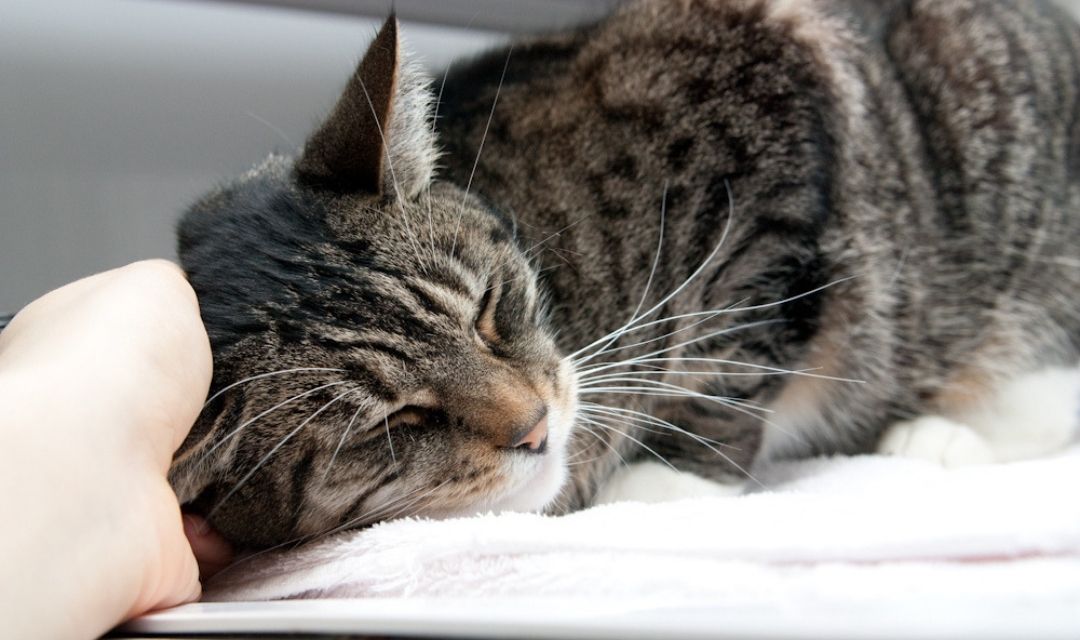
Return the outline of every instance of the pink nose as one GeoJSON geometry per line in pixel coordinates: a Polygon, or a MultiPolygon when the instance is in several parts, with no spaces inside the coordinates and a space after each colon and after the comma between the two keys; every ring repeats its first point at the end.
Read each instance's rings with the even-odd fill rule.
{"type": "Polygon", "coordinates": [[[520,437],[513,443],[512,448],[526,451],[534,453],[543,453],[546,448],[548,433],[548,424],[547,413],[545,410],[544,413],[538,421],[524,435],[520,437]]]}

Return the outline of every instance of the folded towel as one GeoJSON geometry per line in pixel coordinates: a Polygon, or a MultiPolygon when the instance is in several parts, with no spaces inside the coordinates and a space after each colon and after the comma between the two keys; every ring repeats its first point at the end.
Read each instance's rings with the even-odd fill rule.
{"type": "Polygon", "coordinates": [[[1052,458],[948,470],[924,461],[876,456],[822,458],[778,464],[758,476],[768,489],[737,497],[696,498],[661,504],[621,503],[598,507],[559,518],[517,513],[448,520],[404,519],[337,536],[298,549],[258,554],[237,564],[210,583],[204,599],[220,601],[307,598],[553,598],[628,599],[769,611],[798,609],[839,612],[859,607],[926,615],[1000,607],[1021,616],[1038,614],[1044,625],[1073,620],[1073,630],[1080,631],[1080,445],[1052,458]]]}

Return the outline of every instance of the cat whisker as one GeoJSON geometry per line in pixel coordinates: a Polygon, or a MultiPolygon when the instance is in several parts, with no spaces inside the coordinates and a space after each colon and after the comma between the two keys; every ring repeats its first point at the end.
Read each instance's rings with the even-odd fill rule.
{"type": "Polygon", "coordinates": [[[433,267],[437,268],[437,252],[435,244],[433,216],[432,208],[431,185],[429,184],[427,188],[426,204],[429,234],[430,254],[430,262],[433,267]]]}
{"type": "MultiPolygon", "coordinates": [[[[434,103],[433,112],[431,122],[431,131],[432,139],[435,138],[441,104],[448,76],[453,65],[452,61],[447,63],[439,87],[439,91],[434,103]]],[[[427,203],[429,231],[432,261],[434,262],[437,254],[435,246],[430,189],[431,185],[429,183],[428,188],[428,199],[427,203]]]]}
{"type": "Polygon", "coordinates": [[[568,461],[566,464],[567,467],[573,467],[585,465],[592,463],[602,458],[603,454],[586,459],[575,461],[568,461]]]}
{"type": "Polygon", "coordinates": [[[674,397],[700,399],[715,403],[737,412],[743,414],[774,428],[781,432],[794,437],[789,431],[772,421],[752,411],[753,410],[766,413],[773,413],[770,409],[754,405],[746,401],[690,392],[667,391],[655,389],[645,389],[641,387],[613,387],[609,388],[595,388],[582,391],[580,395],[585,396],[590,394],[623,395],[646,397],[674,397]]]}
{"type": "Polygon", "coordinates": [[[664,357],[660,358],[634,358],[614,363],[607,364],[578,372],[577,378],[580,383],[603,379],[609,376],[658,374],[666,372],[675,375],[721,375],[725,376],[762,375],[789,375],[849,383],[865,384],[864,380],[814,373],[821,368],[795,369],[796,370],[718,358],[700,357],[664,357]],[[676,370],[652,364],[661,362],[668,363],[688,363],[743,367],[757,370],[754,372],[728,372],[676,370]],[[597,375],[603,371],[623,367],[636,367],[653,369],[653,371],[628,371],[597,375]]]}
{"type": "Polygon", "coordinates": [[[661,428],[672,430],[704,443],[739,451],[738,447],[696,434],[682,428],[670,422],[644,412],[619,407],[615,407],[591,402],[582,403],[583,407],[595,412],[620,415],[628,419],[647,422],[661,428]]]}
{"type": "Polygon", "coordinates": [[[244,475],[223,498],[218,501],[208,514],[206,518],[211,518],[230,497],[234,495],[274,454],[309,423],[331,406],[343,398],[360,390],[358,389],[350,389],[338,395],[318,409],[285,436],[265,455],[259,460],[257,464],[244,475]]]}
{"type": "Polygon", "coordinates": [[[450,254],[453,255],[456,251],[457,240],[460,229],[462,216],[472,184],[496,109],[504,82],[513,50],[513,45],[508,50],[498,85],[493,99],[492,106],[487,119],[473,164],[467,181],[458,215],[450,254]]]}
{"type": "Polygon", "coordinates": [[[700,276],[716,256],[724,245],[729,234],[734,216],[734,201],[729,183],[725,178],[725,186],[727,190],[729,201],[729,215],[720,239],[706,258],[684,281],[643,314],[637,315],[623,326],[616,330],[571,354],[567,357],[580,365],[595,357],[596,353],[577,359],[577,356],[594,349],[599,345],[607,343],[613,338],[617,339],[637,323],[653,314],[688,287],[695,280],[700,276]]]}
{"type": "MultiPolygon", "coordinates": [[[[396,197],[395,201],[401,213],[400,218],[404,225],[406,233],[412,245],[417,262],[426,272],[427,264],[421,257],[421,252],[416,236],[413,232],[409,223],[407,214],[404,208],[404,202],[398,181],[394,170],[392,158],[390,153],[384,153],[383,156],[386,161],[392,184],[396,197]]],[[[355,76],[364,95],[379,134],[383,149],[390,149],[384,130],[384,123],[380,122],[378,114],[363,80],[358,75],[355,76]]]]}
{"type": "Polygon", "coordinates": [[[335,534],[352,527],[365,526],[378,519],[383,518],[385,514],[416,497],[423,497],[440,488],[450,481],[447,480],[427,492],[422,496],[416,496],[426,488],[419,487],[394,498],[372,509],[365,511],[357,517],[351,518],[340,524],[329,527],[319,532],[307,535],[304,540],[305,543],[316,538],[335,534]]]}
{"type": "Polygon", "coordinates": [[[409,508],[449,483],[448,479],[424,492],[424,487],[419,487],[387,502],[374,509],[369,510],[335,527],[316,535],[320,537],[330,536],[353,527],[362,526],[378,519],[389,520],[384,515],[399,507],[409,508]]]}
{"type": "Polygon", "coordinates": [[[352,428],[360,413],[366,408],[364,404],[360,404],[352,415],[329,461],[322,477],[324,483],[333,465],[352,428]]]}
{"type": "MultiPolygon", "coordinates": [[[[633,423],[624,423],[634,429],[644,431],[650,434],[661,436],[667,436],[672,434],[668,431],[657,429],[657,425],[650,425],[643,421],[633,423]]],[[[616,420],[624,420],[624,416],[619,415],[596,410],[587,410],[583,408],[581,411],[582,414],[594,419],[600,417],[604,417],[616,420]]]]}
{"type": "Polygon", "coordinates": [[[405,516],[406,512],[410,516],[419,512],[423,505],[421,504],[423,500],[450,482],[446,480],[423,494],[402,505],[392,512],[387,515],[379,515],[378,518],[385,520],[393,520],[405,516]]]}
{"type": "MultiPolygon", "coordinates": [[[[772,319],[742,324],[711,332],[644,354],[639,358],[650,358],[707,340],[739,331],[775,324],[783,323],[785,320],[777,319],[772,319]]],[[[620,347],[611,350],[609,353],[620,351],[625,347],[620,347]]],[[[646,344],[652,341],[645,341],[637,345],[630,345],[635,346],[646,344]]]]}
{"type": "MultiPolygon", "coordinates": [[[[591,429],[584,423],[579,422],[574,425],[575,430],[579,430],[593,437],[597,441],[604,445],[618,457],[622,465],[628,464],[620,452],[605,438],[591,429]]],[[[589,460],[590,461],[598,459],[604,455],[601,454],[589,460]]],[[[580,461],[574,464],[582,464],[580,461]]]]}
{"type": "Polygon", "coordinates": [[[668,321],[707,315],[722,315],[767,309],[792,302],[820,292],[842,283],[855,279],[857,275],[852,275],[836,279],[828,283],[795,295],[776,301],[747,306],[741,306],[735,305],[720,309],[705,310],[687,313],[660,319],[636,327],[632,330],[635,331],[668,321]]]}
{"type": "Polygon", "coordinates": [[[705,394],[684,389],[675,385],[670,385],[671,389],[663,388],[650,388],[642,386],[617,386],[589,388],[580,392],[582,396],[595,394],[626,395],[633,395],[645,397],[662,397],[699,399],[718,404],[733,409],[742,407],[748,410],[754,410],[765,413],[773,413],[770,409],[754,406],[749,406],[743,402],[733,398],[705,394]]]}
{"type": "Polygon", "coordinates": [[[647,365],[640,365],[653,370],[639,370],[605,374],[587,378],[588,379],[579,378],[578,386],[582,388],[589,387],[599,384],[605,384],[615,381],[627,382],[649,376],[658,376],[662,377],[673,376],[704,377],[742,377],[791,375],[800,372],[778,371],[750,372],[691,371],[676,370],[660,367],[651,367],[647,365]]]}
{"type": "MultiPolygon", "coordinates": [[[[662,335],[634,343],[610,348],[596,355],[607,355],[631,349],[660,341],[693,328],[706,320],[700,320],[690,325],[675,330],[662,335]]],[[[680,344],[672,348],[677,348],[683,346],[702,340],[747,328],[753,328],[761,324],[749,323],[751,324],[744,324],[719,330],[680,344]]],[[[778,319],[758,321],[763,324],[784,322],[784,320],[778,319]]]]}
{"type": "Polygon", "coordinates": [[[582,420],[590,424],[611,432],[628,439],[635,443],[643,449],[651,454],[664,464],[674,471],[679,470],[665,458],[643,442],[620,429],[602,422],[595,418],[583,418],[582,420]]]}
{"type": "Polygon", "coordinates": [[[204,452],[195,466],[201,465],[210,454],[245,428],[267,415],[286,405],[325,389],[348,383],[345,381],[337,381],[331,383],[325,384],[293,396],[283,401],[278,403],[241,424],[214,443],[208,450],[204,452]]]}
{"type": "Polygon", "coordinates": [[[204,404],[204,408],[216,399],[228,391],[236,387],[249,382],[274,376],[298,372],[325,372],[344,373],[345,369],[335,368],[309,367],[296,368],[273,371],[252,376],[243,379],[232,383],[224,387],[209,397],[204,404]]]}
{"type": "MultiPolygon", "coordinates": [[[[671,423],[645,413],[628,410],[624,410],[639,417],[638,420],[646,420],[653,424],[669,428],[698,442],[723,459],[760,487],[765,488],[765,485],[747,470],[737,463],[728,455],[716,448],[716,446],[725,446],[737,450],[738,449],[729,445],[694,434],[671,423]]],[[[604,409],[611,410],[616,413],[615,408],[589,403],[593,409],[600,409],[599,413],[608,413],[604,409]]],[[[624,419],[632,419],[628,417],[624,419]]]]}
{"type": "MultiPolygon", "coordinates": [[[[251,560],[256,557],[291,545],[298,546],[312,541],[320,537],[331,535],[355,523],[355,521],[351,521],[343,525],[336,525],[315,533],[302,535],[251,554],[239,559],[220,571],[215,575],[219,576],[251,560]]],[[[411,492],[405,496],[406,498],[416,492],[411,492]]],[[[398,504],[397,500],[390,502],[393,504],[398,504]]]]}
{"type": "Polygon", "coordinates": [[[767,309],[771,307],[782,305],[820,292],[841,283],[854,279],[857,276],[847,276],[799,294],[777,301],[744,307],[740,306],[733,306],[721,309],[704,310],[695,312],[686,313],[659,319],[627,329],[624,334],[631,333],[675,320],[705,316],[704,318],[684,327],[675,330],[663,336],[623,347],[601,351],[592,355],[593,357],[644,344],[688,330],[716,317],[734,313],[767,309]]]}
{"type": "Polygon", "coordinates": [[[393,444],[388,421],[388,415],[383,417],[384,425],[392,461],[396,465],[397,463],[396,456],[394,451],[393,444]]]}
{"type": "Polygon", "coordinates": [[[559,237],[566,231],[585,220],[588,216],[583,216],[568,224],[556,231],[548,235],[534,244],[526,250],[522,252],[522,255],[527,258],[537,249],[554,238],[559,237]]]}
{"type": "Polygon", "coordinates": [[[251,111],[244,111],[244,114],[248,116],[267,127],[276,134],[287,144],[289,148],[295,148],[296,146],[294,142],[285,134],[283,130],[272,123],[268,120],[258,115],[251,111]]]}
{"type": "MultiPolygon", "coordinates": [[[[648,276],[639,301],[631,315],[630,319],[623,325],[623,329],[629,328],[637,321],[638,315],[646,300],[655,276],[662,250],[666,217],[666,207],[669,181],[665,181],[662,192],[657,246],[648,276]]],[[[620,339],[622,332],[618,330],[609,334],[610,339],[599,347],[597,355],[604,353],[610,346],[620,339]]],[[[576,356],[578,351],[568,357],[572,359],[576,356]]]]}

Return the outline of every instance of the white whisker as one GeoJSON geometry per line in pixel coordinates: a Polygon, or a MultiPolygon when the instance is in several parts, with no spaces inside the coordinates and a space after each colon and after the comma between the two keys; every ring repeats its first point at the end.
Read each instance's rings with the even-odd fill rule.
{"type": "Polygon", "coordinates": [[[677,287],[663,298],[646,312],[634,318],[624,326],[569,355],[568,358],[575,361],[578,365],[583,364],[592,358],[595,354],[579,359],[575,357],[588,350],[593,349],[596,345],[604,343],[614,334],[620,336],[637,322],[650,316],[679,294],[701,274],[717,255],[723,246],[730,231],[734,215],[734,202],[729,183],[725,178],[725,186],[727,190],[729,199],[729,215],[720,239],[705,260],[677,287]]]}
{"type": "Polygon", "coordinates": [[[365,409],[365,404],[360,404],[352,415],[335,449],[323,475],[322,479],[324,482],[350,432],[361,411],[365,409]]]}
{"type": "Polygon", "coordinates": [[[207,516],[208,519],[233,495],[282,447],[294,436],[315,418],[339,400],[360,390],[356,389],[350,389],[337,396],[322,406],[281,439],[268,453],[259,460],[257,464],[242,477],[225,496],[216,503],[207,516]]]}
{"type": "MultiPolygon", "coordinates": [[[[690,329],[716,317],[724,315],[764,309],[785,304],[817,293],[836,285],[855,278],[857,276],[847,276],[793,296],[777,301],[744,307],[738,306],[686,313],[655,320],[626,330],[623,334],[631,333],[675,320],[705,316],[704,318],[685,327],[677,329],[661,337],[667,337],[690,329]]],[[[655,338],[649,340],[593,354],[594,357],[655,341],[660,338],[655,338]]]]}
{"type": "Polygon", "coordinates": [[[499,99],[513,49],[512,45],[508,50],[500,78],[493,100],[492,106],[487,119],[469,177],[467,181],[458,215],[450,254],[454,255],[456,249],[458,234],[460,230],[461,220],[470,189],[479,163],[482,152],[499,99]]]}
{"type": "Polygon", "coordinates": [[[848,383],[865,384],[864,380],[812,373],[818,368],[792,370],[776,367],[709,357],[678,357],[646,358],[642,357],[613,363],[609,363],[578,372],[578,380],[584,382],[602,379],[609,375],[637,375],[664,372],[676,375],[755,375],[778,374],[799,376],[848,383]],[[652,365],[659,362],[672,363],[696,363],[743,367],[757,370],[764,373],[748,372],[681,371],[652,365]],[[601,371],[613,369],[622,367],[649,367],[658,371],[631,371],[597,375],[601,371]]]}
{"type": "Polygon", "coordinates": [[[209,455],[228,440],[245,428],[265,416],[288,404],[322,390],[348,383],[345,381],[338,381],[322,385],[291,397],[258,414],[254,417],[244,422],[221,438],[202,454],[199,461],[195,466],[202,464],[209,455]]]}
{"type": "Polygon", "coordinates": [[[392,461],[395,465],[397,464],[396,457],[394,450],[388,422],[388,414],[384,418],[384,425],[390,451],[392,461]]]}
{"type": "Polygon", "coordinates": [[[207,399],[204,404],[205,407],[226,392],[238,386],[252,381],[274,376],[279,375],[296,372],[327,372],[344,373],[345,369],[333,368],[309,367],[301,367],[274,371],[251,376],[225,386],[207,399]]]}
{"type": "Polygon", "coordinates": [[[593,410],[598,410],[602,413],[610,412],[615,413],[628,413],[641,419],[672,429],[695,440],[725,460],[752,481],[763,488],[766,486],[747,470],[737,463],[729,456],[712,445],[723,446],[737,450],[739,449],[728,444],[719,442],[693,433],[678,426],[646,413],[623,409],[618,409],[592,403],[588,403],[593,410]]]}
{"type": "Polygon", "coordinates": [[[672,385],[663,385],[654,381],[637,381],[642,383],[647,382],[653,382],[657,388],[652,388],[641,386],[620,386],[594,387],[586,389],[580,392],[582,396],[598,394],[628,395],[699,399],[718,404],[734,409],[742,407],[748,410],[754,410],[764,413],[773,413],[773,410],[752,404],[746,401],[728,397],[711,395],[693,391],[672,385]]]}
{"type": "Polygon", "coordinates": [[[638,444],[641,448],[650,453],[663,463],[674,471],[679,471],[670,462],[653,449],[640,440],[613,426],[604,423],[597,419],[591,418],[582,418],[582,420],[588,423],[617,434],[630,440],[638,444]]]}
{"type": "MultiPolygon", "coordinates": [[[[666,206],[669,181],[665,181],[662,192],[660,214],[660,220],[657,246],[648,276],[641,296],[630,318],[623,326],[625,328],[629,327],[638,319],[638,315],[646,300],[652,284],[662,251],[666,216],[666,206]]],[[[599,347],[599,351],[593,355],[598,355],[606,352],[613,343],[620,339],[623,333],[619,332],[612,332],[610,340],[599,347]]],[[[576,352],[568,357],[573,358],[576,352]]]]}
{"type": "MultiPolygon", "coordinates": [[[[421,256],[422,252],[416,236],[413,232],[408,221],[408,215],[404,208],[404,201],[394,169],[391,154],[384,152],[383,156],[386,160],[391,179],[391,183],[396,196],[396,200],[407,235],[411,242],[418,265],[426,270],[427,266],[421,256]]],[[[357,74],[356,78],[367,102],[376,126],[384,151],[390,148],[383,129],[383,123],[379,121],[377,113],[363,80],[357,74]]]]}
{"type": "MultiPolygon", "coordinates": [[[[575,429],[579,429],[590,435],[597,441],[604,445],[618,457],[621,465],[625,465],[628,463],[616,447],[615,447],[606,439],[589,428],[586,424],[580,423],[575,424],[575,429]]],[[[599,459],[604,454],[601,454],[589,460],[599,459]]]]}

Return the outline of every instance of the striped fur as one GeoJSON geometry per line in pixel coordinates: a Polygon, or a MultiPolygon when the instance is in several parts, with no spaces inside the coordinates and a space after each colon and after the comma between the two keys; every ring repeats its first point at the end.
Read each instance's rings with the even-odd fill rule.
{"type": "Polygon", "coordinates": [[[281,374],[242,385],[211,402],[173,468],[173,486],[227,534],[249,545],[267,545],[406,513],[448,514],[493,507],[571,509],[586,505],[617,464],[653,454],[710,478],[742,477],[769,456],[869,451],[890,422],[922,415],[959,413],[1012,377],[1047,366],[1075,363],[1080,352],[1080,124],[1080,31],[1065,15],[1042,3],[892,1],[646,0],[630,3],[598,25],[524,41],[453,68],[442,92],[437,131],[445,169],[417,195],[331,193],[298,180],[289,158],[275,158],[199,203],[181,224],[181,258],[200,297],[215,352],[215,389],[263,372],[311,366],[341,370],[281,374]],[[573,377],[566,356],[612,331],[683,284],[703,263],[706,268],[652,317],[675,318],[627,336],[581,366],[633,374],[698,393],[694,398],[624,394],[573,377]],[[514,402],[528,388],[560,417],[561,441],[539,461],[501,450],[475,426],[514,402]],[[499,344],[477,345],[473,322],[492,285],[498,293],[493,313],[499,344]],[[384,430],[380,419],[403,403],[425,405],[420,423],[384,430]],[[292,396],[337,380],[346,382],[302,398],[228,436],[231,430],[292,396]],[[663,357],[703,359],[618,367],[618,360],[670,348],[663,357]],[[293,430],[341,392],[353,389],[292,436],[293,430]],[[663,244],[643,300],[663,221],[663,244]],[[817,376],[774,375],[777,370],[811,370],[817,376]],[[609,408],[576,410],[580,399],[609,408]],[[707,309],[728,309],[724,314],[687,316],[707,309]]]}

